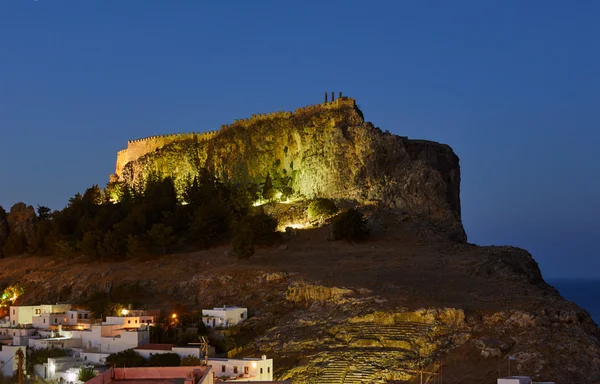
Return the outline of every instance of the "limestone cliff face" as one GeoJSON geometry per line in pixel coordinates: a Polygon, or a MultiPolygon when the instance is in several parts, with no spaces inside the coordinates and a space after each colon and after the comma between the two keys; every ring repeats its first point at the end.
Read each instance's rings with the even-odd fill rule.
{"type": "Polygon", "coordinates": [[[323,104],[289,113],[279,113],[263,117],[240,121],[206,137],[191,135],[170,138],[168,145],[163,138],[156,149],[116,167],[118,180],[131,184],[141,181],[151,172],[175,177],[177,184],[182,185],[186,178],[197,174],[199,167],[207,168],[224,180],[239,183],[262,183],[268,174],[282,185],[307,198],[322,197],[355,201],[360,203],[373,202],[427,220],[445,228],[452,228],[455,238],[465,240],[460,217],[460,175],[459,160],[449,146],[429,141],[411,140],[382,131],[364,120],[361,111],[356,108],[352,99],[346,99],[344,103],[333,105],[323,104]]]}

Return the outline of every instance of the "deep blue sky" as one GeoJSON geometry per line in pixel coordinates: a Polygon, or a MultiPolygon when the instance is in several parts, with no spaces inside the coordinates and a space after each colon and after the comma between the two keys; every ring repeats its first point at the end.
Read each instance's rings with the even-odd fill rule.
{"type": "Polygon", "coordinates": [[[62,209],[69,197],[95,183],[104,185],[113,171],[117,151],[130,139],[163,133],[213,130],[238,118],[321,102],[324,91],[341,91],[356,98],[368,121],[393,133],[449,143],[461,158],[463,221],[472,243],[523,246],[532,252],[547,277],[600,277],[600,256],[594,240],[600,231],[600,188],[597,149],[600,137],[600,48],[599,1],[458,1],[436,2],[380,1],[289,1],[53,0],[0,0],[0,204],[7,209],[18,200],[62,209]]]}

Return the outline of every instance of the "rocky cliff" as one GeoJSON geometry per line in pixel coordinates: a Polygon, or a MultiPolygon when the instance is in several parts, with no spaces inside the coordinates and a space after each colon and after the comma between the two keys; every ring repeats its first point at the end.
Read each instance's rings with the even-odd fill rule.
{"type": "Polygon", "coordinates": [[[482,247],[454,242],[427,231],[416,233],[412,222],[387,222],[388,230],[360,244],[327,241],[327,228],[300,230],[282,246],[258,250],[250,263],[226,256],[227,246],[152,260],[134,260],[130,262],[87,264],[84,259],[54,260],[42,257],[0,259],[0,285],[19,281],[26,288],[19,304],[63,301],[78,302],[96,292],[106,293],[114,299],[128,291],[141,307],[183,311],[222,305],[243,305],[249,307],[251,315],[234,338],[243,349],[239,356],[259,356],[264,353],[275,359],[276,377],[292,379],[294,383],[397,383],[414,380],[420,367],[435,371],[442,364],[443,383],[490,383],[508,374],[508,356],[515,356],[511,374],[531,375],[535,380],[562,383],[596,383],[600,381],[600,345],[597,327],[587,312],[560,297],[556,290],[545,283],[533,258],[524,250],[511,247],[482,247]]]}
{"type": "Polygon", "coordinates": [[[366,203],[376,203],[427,221],[447,230],[454,238],[465,241],[466,237],[461,223],[459,159],[449,146],[429,141],[414,140],[384,132],[363,119],[363,114],[356,106],[353,99],[345,98],[335,102],[300,109],[293,113],[280,113],[239,121],[211,134],[209,140],[204,136],[192,135],[170,136],[132,142],[131,147],[144,145],[145,154],[137,152],[127,164],[117,164],[117,179],[132,185],[154,172],[174,177],[180,187],[186,179],[197,174],[199,168],[207,168],[223,180],[244,184],[264,182],[268,174],[274,179],[284,195],[290,193],[308,198],[323,197],[366,203]]]}

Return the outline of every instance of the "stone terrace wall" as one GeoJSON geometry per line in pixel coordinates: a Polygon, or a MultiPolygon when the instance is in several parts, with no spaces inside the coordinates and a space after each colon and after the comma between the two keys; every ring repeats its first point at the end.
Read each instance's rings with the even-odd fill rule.
{"type": "Polygon", "coordinates": [[[115,174],[118,178],[121,174],[123,169],[127,163],[134,161],[141,157],[176,141],[185,140],[193,140],[202,141],[209,140],[217,136],[221,132],[230,129],[240,127],[247,127],[260,121],[265,121],[277,119],[286,119],[305,112],[314,112],[320,110],[327,110],[341,108],[355,108],[355,100],[348,97],[343,97],[336,100],[321,104],[311,105],[297,109],[293,112],[289,111],[283,111],[252,115],[251,118],[234,120],[234,124],[222,125],[219,131],[211,131],[203,133],[188,133],[170,134],[148,137],[129,141],[126,149],[120,150],[117,154],[117,158],[115,174]]]}
{"type": "Polygon", "coordinates": [[[120,175],[122,170],[128,162],[134,161],[143,156],[176,141],[187,140],[191,140],[204,141],[209,140],[218,135],[219,131],[211,131],[207,132],[199,132],[172,134],[153,136],[129,141],[126,149],[121,150],[117,153],[116,172],[116,176],[120,175]]]}

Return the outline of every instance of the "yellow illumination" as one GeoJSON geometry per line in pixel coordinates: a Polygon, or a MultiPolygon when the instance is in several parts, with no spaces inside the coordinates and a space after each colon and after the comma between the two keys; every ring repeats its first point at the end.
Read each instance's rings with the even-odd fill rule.
{"type": "Polygon", "coordinates": [[[123,309],[122,308],[121,313],[123,316],[127,316],[129,314],[129,310],[125,309],[123,309]]]}
{"type": "Polygon", "coordinates": [[[172,318],[175,319],[177,318],[177,314],[175,312],[173,315],[172,313],[172,318]]]}
{"type": "Polygon", "coordinates": [[[252,362],[251,364],[252,368],[256,368],[257,367],[257,363],[256,362],[252,362]]]}

